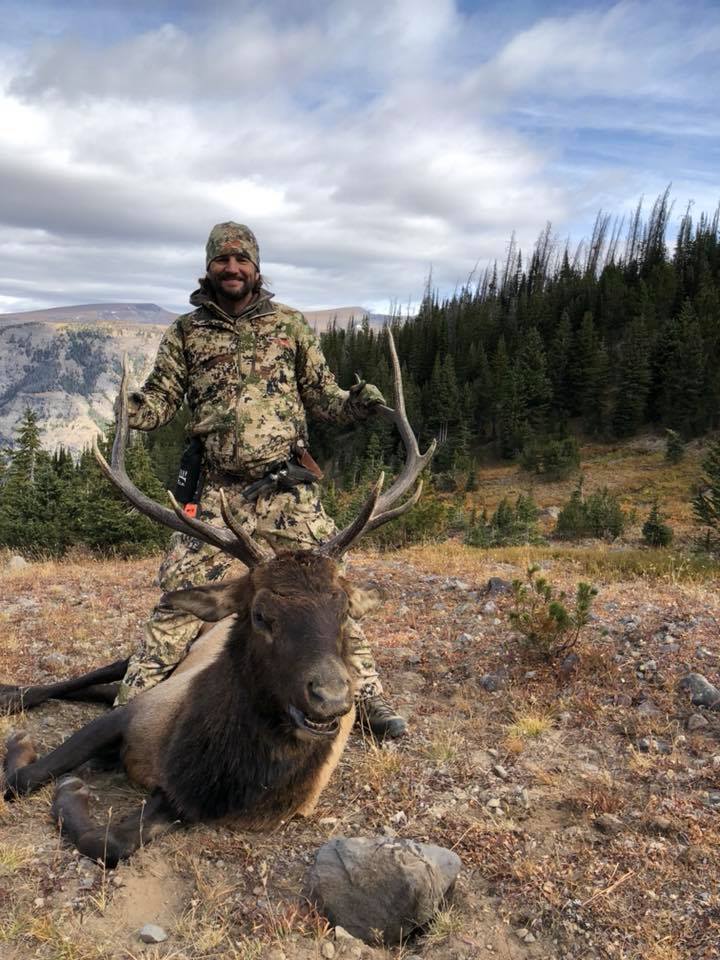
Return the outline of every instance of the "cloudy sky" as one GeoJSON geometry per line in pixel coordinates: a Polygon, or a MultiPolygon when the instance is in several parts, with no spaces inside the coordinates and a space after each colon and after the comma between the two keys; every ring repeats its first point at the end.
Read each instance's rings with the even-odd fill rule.
{"type": "Polygon", "coordinates": [[[382,311],[420,297],[429,269],[440,291],[449,292],[479,265],[503,256],[513,231],[526,251],[548,220],[560,241],[588,236],[597,210],[626,215],[642,195],[650,202],[672,181],[673,223],[691,200],[696,211],[713,211],[720,198],[720,4],[715,0],[637,0],[633,2],[425,0],[202,0],[0,0],[0,312],[100,301],[151,301],[180,311],[204,266],[203,247],[212,223],[230,218],[251,224],[259,237],[264,268],[279,299],[308,309],[356,304],[382,311]]]}

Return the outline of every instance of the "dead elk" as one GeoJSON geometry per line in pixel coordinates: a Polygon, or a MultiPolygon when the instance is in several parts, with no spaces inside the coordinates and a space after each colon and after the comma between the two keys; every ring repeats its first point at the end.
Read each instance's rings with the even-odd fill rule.
{"type": "MultiPolygon", "coordinates": [[[[5,762],[6,800],[24,795],[58,777],[52,814],[81,853],[110,865],[180,823],[227,819],[249,827],[269,826],[297,812],[310,813],[340,757],[353,722],[353,693],[343,626],[348,615],[359,618],[368,607],[366,592],[353,587],[340,573],[340,558],[361,535],[409,509],[420,496],[421,483],[407,501],[393,507],[412,487],[434,451],[434,445],[422,456],[405,414],[397,355],[389,337],[394,370],[396,410],[382,409],[397,424],[407,452],[404,470],[384,495],[381,477],[354,522],[317,549],[269,555],[241,529],[221,495],[226,530],[186,516],[174,501],[172,511],[150,500],[134,486],[125,473],[124,454],[128,431],[126,407],[127,375],[123,376],[120,407],[111,467],[97,454],[105,473],[138,509],[167,526],[210,543],[244,562],[249,569],[245,577],[166,594],[163,603],[217,624],[201,636],[169,678],[88,724],[40,759],[27,733],[14,734],[8,741],[5,762]],[[82,764],[97,759],[121,762],[129,778],[152,793],[141,809],[114,825],[96,825],[89,810],[89,790],[77,776],[64,777],[82,764]]],[[[76,679],[41,687],[0,687],[0,708],[31,707],[52,697],[109,700],[128,663],[120,661],[76,679]]]]}

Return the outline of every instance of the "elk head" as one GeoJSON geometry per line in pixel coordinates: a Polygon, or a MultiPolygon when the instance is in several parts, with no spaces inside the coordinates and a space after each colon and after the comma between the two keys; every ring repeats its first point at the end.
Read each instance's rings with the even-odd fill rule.
{"type": "Polygon", "coordinates": [[[421,495],[422,481],[406,502],[393,506],[409,491],[434,453],[435,441],[422,456],[405,412],[400,369],[392,336],[387,332],[394,372],[395,410],[381,405],[380,412],[396,424],[406,449],[406,464],[398,477],[384,496],[382,474],[357,516],[350,524],[316,549],[270,554],[251,538],[231,513],[223,491],[219,494],[225,530],[186,515],[170,493],[172,511],[153,501],[136,488],[125,472],[124,454],[128,433],[127,410],[127,363],[124,367],[111,467],[95,445],[95,455],[104,473],[137,509],[166,526],[209,543],[246,564],[250,571],[244,577],[166,594],[162,603],[214,622],[235,613],[244,627],[241,634],[247,638],[246,651],[254,676],[258,677],[268,704],[285,711],[301,739],[333,737],[338,730],[338,718],[352,707],[352,689],[347,662],[347,647],[343,627],[348,615],[358,620],[369,606],[368,593],[353,587],[341,576],[339,562],[343,554],[365,533],[411,509],[421,495]]]}

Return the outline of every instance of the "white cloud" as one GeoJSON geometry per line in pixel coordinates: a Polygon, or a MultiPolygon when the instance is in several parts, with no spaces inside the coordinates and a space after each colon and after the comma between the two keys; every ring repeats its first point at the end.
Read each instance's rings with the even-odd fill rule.
{"type": "MultiPolygon", "coordinates": [[[[251,222],[279,298],[311,308],[352,303],[375,305],[419,296],[430,264],[435,281],[447,291],[465,278],[477,261],[500,257],[513,230],[526,249],[549,218],[560,232],[579,224],[587,230],[596,206],[625,205],[666,175],[657,152],[655,169],[623,146],[578,150],[577,131],[600,130],[608,141],[631,128],[650,136],[674,122],[666,99],[690,131],[697,103],[695,63],[717,48],[717,18],[681,20],[682,7],[667,2],[641,37],[650,4],[620,3],[559,18],[543,15],[525,23],[484,63],[479,20],[460,13],[452,0],[418,0],[313,2],[300,9],[277,2],[236,7],[218,4],[203,18],[147,25],[114,41],[81,34],[74,18],[72,28],[1,59],[0,92],[1,139],[0,246],[4,265],[0,296],[37,305],[88,299],[152,300],[180,308],[201,269],[204,240],[211,223],[230,218],[251,222]],[[635,127],[627,108],[644,96],[642,122],[635,127]]],[[[711,167],[689,155],[675,158],[691,190],[711,167]]]]}

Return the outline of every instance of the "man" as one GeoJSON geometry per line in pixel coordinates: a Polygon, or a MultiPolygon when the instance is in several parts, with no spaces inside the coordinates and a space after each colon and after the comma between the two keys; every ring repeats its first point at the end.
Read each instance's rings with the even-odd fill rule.
{"type": "MultiPolygon", "coordinates": [[[[162,338],[154,366],[142,389],[129,395],[129,426],[150,431],[170,421],[186,397],[191,415],[189,427],[192,437],[202,438],[205,479],[200,506],[201,519],[222,526],[218,491],[224,487],[233,511],[250,535],[261,536],[275,547],[308,548],[331,537],[336,528],[324,511],[311,473],[292,487],[277,485],[285,464],[293,462],[307,438],[305,414],[346,424],[366,418],[384,398],[376,387],[361,382],[348,391],[340,389],[326,363],[317,340],[300,312],[276,302],[263,286],[257,241],[249,227],[229,221],[212,228],[206,247],[206,275],[190,299],[196,310],[179,317],[162,338]]],[[[203,626],[195,617],[158,605],[147,623],[143,646],[131,659],[116,702],[125,704],[134,694],[163,680],[183,657],[203,626]]],[[[407,723],[386,704],[372,655],[359,624],[351,620],[347,628],[357,677],[356,694],[361,719],[378,738],[402,736],[407,723]]],[[[217,549],[177,533],[159,570],[159,584],[165,592],[223,578],[233,561],[217,549]]]]}

